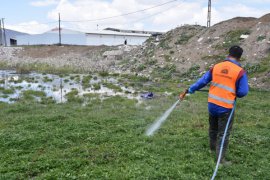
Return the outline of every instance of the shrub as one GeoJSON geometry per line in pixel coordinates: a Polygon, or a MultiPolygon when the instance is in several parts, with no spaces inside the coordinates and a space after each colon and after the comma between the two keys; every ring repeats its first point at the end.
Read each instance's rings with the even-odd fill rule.
{"type": "Polygon", "coordinates": [[[145,69],[146,68],[144,64],[139,64],[137,68],[137,71],[141,71],[145,69]]]}
{"type": "Polygon", "coordinates": [[[266,39],[266,36],[265,35],[261,35],[257,37],[257,41],[262,41],[266,39]]]}
{"type": "Polygon", "coordinates": [[[183,33],[183,34],[180,35],[180,36],[175,43],[177,45],[183,45],[187,43],[193,36],[194,35],[188,35],[183,33]]]}

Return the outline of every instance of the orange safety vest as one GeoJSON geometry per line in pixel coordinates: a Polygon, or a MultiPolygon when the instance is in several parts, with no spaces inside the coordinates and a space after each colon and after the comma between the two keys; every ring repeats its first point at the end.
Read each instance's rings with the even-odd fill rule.
{"type": "Polygon", "coordinates": [[[233,108],[235,99],[236,99],[236,83],[239,78],[240,72],[244,70],[239,66],[229,61],[225,61],[215,65],[212,70],[212,81],[210,86],[208,98],[208,102],[230,109],[233,108]]]}

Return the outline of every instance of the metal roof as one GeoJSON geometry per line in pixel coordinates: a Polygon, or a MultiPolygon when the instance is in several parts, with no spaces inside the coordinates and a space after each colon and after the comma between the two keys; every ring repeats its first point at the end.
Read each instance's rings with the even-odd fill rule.
{"type": "Polygon", "coordinates": [[[147,34],[131,33],[126,33],[113,31],[105,30],[101,30],[99,31],[93,31],[85,33],[88,35],[92,34],[99,35],[111,35],[126,36],[130,36],[145,37],[150,37],[151,35],[152,34],[147,34]]]}

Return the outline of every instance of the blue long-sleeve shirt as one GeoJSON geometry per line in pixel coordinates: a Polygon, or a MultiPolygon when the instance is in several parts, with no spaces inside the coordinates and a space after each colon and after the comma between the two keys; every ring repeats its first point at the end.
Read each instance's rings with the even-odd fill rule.
{"type": "MultiPolygon", "coordinates": [[[[246,72],[244,72],[244,74],[237,80],[236,85],[236,96],[239,98],[243,97],[247,95],[249,90],[248,83],[248,78],[246,72]]],[[[209,71],[204,74],[197,82],[190,86],[189,91],[194,92],[201,89],[201,88],[205,87],[208,83],[212,81],[212,73],[210,69],[209,71]]],[[[210,113],[214,116],[218,116],[222,114],[230,111],[232,109],[225,108],[209,102],[208,105],[208,109],[210,113]]],[[[231,62],[241,67],[241,65],[239,62],[227,58],[226,60],[231,62]]]]}

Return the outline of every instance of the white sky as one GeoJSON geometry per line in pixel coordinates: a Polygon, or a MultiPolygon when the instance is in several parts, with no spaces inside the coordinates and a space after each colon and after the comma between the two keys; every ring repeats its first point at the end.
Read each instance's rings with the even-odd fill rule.
{"type": "MultiPolygon", "coordinates": [[[[43,22],[58,21],[58,14],[60,11],[62,20],[67,21],[81,21],[109,17],[131,12],[155,6],[162,3],[168,2],[169,0],[89,0],[32,0],[24,1],[14,0],[13,3],[6,1],[5,4],[4,14],[6,14],[6,27],[15,30],[31,33],[41,33],[57,26],[57,23],[43,24],[43,22]],[[14,1],[18,2],[17,6],[22,11],[12,11],[12,6],[14,9],[14,1]],[[9,10],[13,12],[13,14],[9,14],[9,10]]],[[[62,22],[63,27],[86,32],[89,31],[96,30],[98,25],[99,29],[103,29],[107,27],[160,31],[166,31],[176,27],[182,24],[195,24],[206,25],[207,11],[207,6],[208,0],[178,0],[172,3],[145,11],[138,13],[126,16],[97,21],[79,22],[62,22]]],[[[234,17],[239,16],[259,17],[270,12],[270,0],[232,0],[230,1],[212,0],[212,24],[234,17]]],[[[0,6],[0,11],[2,10],[0,6]]]]}

